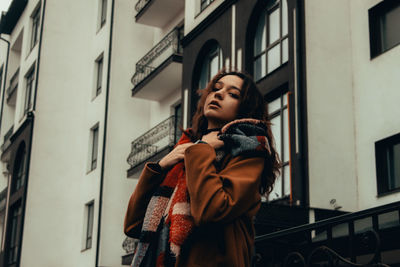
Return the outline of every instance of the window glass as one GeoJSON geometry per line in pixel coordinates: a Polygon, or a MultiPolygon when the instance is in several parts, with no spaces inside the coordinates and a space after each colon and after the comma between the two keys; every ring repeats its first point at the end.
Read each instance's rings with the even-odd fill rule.
{"type": "Polygon", "coordinates": [[[288,38],[287,38],[282,41],[282,63],[284,63],[288,61],[288,38]]]}
{"type": "Polygon", "coordinates": [[[396,144],[394,145],[388,149],[387,153],[388,153],[387,159],[388,168],[389,190],[394,190],[392,189],[400,188],[400,144],[396,144]]]}
{"type": "Polygon", "coordinates": [[[370,50],[371,59],[372,58],[379,55],[397,45],[400,44],[400,31],[398,30],[398,26],[400,23],[400,1],[381,1],[380,3],[370,9],[369,12],[370,50]]]}
{"type": "Polygon", "coordinates": [[[258,23],[255,39],[254,46],[254,54],[257,55],[258,55],[265,50],[266,46],[266,32],[265,17],[263,16],[261,16],[258,23]]]}
{"type": "Polygon", "coordinates": [[[287,0],[281,0],[279,1],[271,1],[259,18],[254,38],[253,50],[253,75],[257,81],[259,80],[288,61],[288,15],[287,0]]]}
{"type": "Polygon", "coordinates": [[[218,73],[218,72],[222,67],[222,61],[223,63],[222,55],[222,51],[219,46],[218,44],[214,44],[204,58],[200,75],[198,86],[198,88],[203,89],[205,88],[212,77],[218,73]]]}
{"type": "Polygon", "coordinates": [[[289,132],[289,122],[288,113],[287,98],[288,94],[284,93],[278,98],[268,102],[268,112],[271,124],[271,129],[273,136],[275,140],[275,147],[278,154],[282,162],[282,165],[280,177],[275,186],[273,193],[269,195],[269,200],[280,198],[290,195],[290,170],[289,157],[290,159],[289,146],[290,139],[289,132]]]}
{"type": "Polygon", "coordinates": [[[273,43],[279,39],[280,35],[280,25],[279,20],[280,22],[279,12],[279,8],[275,10],[269,15],[269,21],[268,19],[269,24],[268,25],[269,33],[268,38],[269,36],[269,41],[268,43],[269,45],[273,43]]]}
{"type": "Polygon", "coordinates": [[[274,70],[280,66],[280,44],[278,44],[267,52],[268,62],[268,73],[272,72],[274,70]]]}

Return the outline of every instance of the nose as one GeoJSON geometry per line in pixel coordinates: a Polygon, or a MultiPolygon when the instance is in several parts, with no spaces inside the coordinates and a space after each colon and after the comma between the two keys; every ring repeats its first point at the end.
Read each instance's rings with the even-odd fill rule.
{"type": "Polygon", "coordinates": [[[223,95],[222,90],[217,90],[219,91],[216,91],[214,95],[215,97],[216,98],[220,100],[221,100],[223,99],[223,95]]]}

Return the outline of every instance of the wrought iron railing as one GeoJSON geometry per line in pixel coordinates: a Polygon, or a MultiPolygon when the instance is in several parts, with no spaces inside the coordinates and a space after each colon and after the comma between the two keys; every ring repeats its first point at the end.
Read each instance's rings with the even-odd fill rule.
{"type": "Polygon", "coordinates": [[[11,143],[10,138],[13,133],[13,127],[15,126],[10,126],[12,127],[8,130],[4,136],[3,144],[1,145],[1,149],[3,152],[8,148],[11,143]]]}
{"type": "MultiPolygon", "coordinates": [[[[139,13],[147,4],[149,2],[153,0],[140,0],[136,3],[135,8],[135,10],[139,13]]],[[[164,1],[166,0],[162,0],[164,1]]]]}
{"type": "Polygon", "coordinates": [[[10,98],[13,93],[14,93],[17,88],[18,84],[19,72],[19,68],[18,68],[11,78],[9,84],[9,86],[6,91],[7,93],[7,98],[10,98]]]}
{"type": "MultiPolygon", "coordinates": [[[[256,237],[255,243],[256,249],[256,253],[253,262],[253,266],[305,266],[309,267],[314,266],[389,266],[384,263],[386,258],[382,258],[382,252],[393,251],[400,249],[400,244],[398,241],[398,237],[393,239],[393,235],[399,235],[400,229],[400,202],[395,202],[387,205],[358,212],[347,214],[310,224],[296,227],[256,237]]],[[[400,264],[400,256],[396,259],[400,264]]]]}
{"type": "Polygon", "coordinates": [[[179,126],[180,121],[179,117],[172,116],[157,125],[135,140],[131,144],[131,152],[128,157],[127,161],[132,168],[139,165],[166,148],[171,147],[176,143],[181,133],[179,126]]]}
{"type": "Polygon", "coordinates": [[[132,83],[135,87],[142,81],[147,77],[159,66],[167,59],[171,56],[175,54],[182,54],[182,49],[180,43],[180,41],[183,36],[183,27],[178,27],[173,30],[169,33],[156,45],[143,57],[136,63],[136,70],[131,80],[132,83]]]}

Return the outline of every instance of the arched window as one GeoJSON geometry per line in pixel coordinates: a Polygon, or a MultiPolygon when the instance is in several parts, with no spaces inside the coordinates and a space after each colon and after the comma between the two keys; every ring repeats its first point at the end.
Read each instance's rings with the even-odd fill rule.
{"type": "Polygon", "coordinates": [[[218,44],[217,42],[213,42],[211,45],[206,48],[206,52],[205,56],[202,60],[201,65],[200,75],[199,77],[198,88],[202,89],[206,87],[208,83],[215,74],[222,68],[223,64],[223,59],[222,50],[218,44]]]}
{"type": "Polygon", "coordinates": [[[25,145],[23,142],[19,147],[14,165],[14,169],[12,181],[12,186],[11,188],[13,193],[17,191],[22,187],[23,187],[26,181],[25,182],[26,172],[26,162],[27,164],[26,157],[26,150],[25,145]]]}
{"type": "Polygon", "coordinates": [[[288,61],[288,13],[287,0],[271,0],[262,12],[258,21],[257,27],[254,38],[253,67],[255,80],[259,80],[276,69],[283,64],[288,61]]]}

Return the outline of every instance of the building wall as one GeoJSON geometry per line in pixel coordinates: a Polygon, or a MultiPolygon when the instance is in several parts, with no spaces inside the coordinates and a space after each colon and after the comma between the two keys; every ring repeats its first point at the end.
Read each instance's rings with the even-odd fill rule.
{"type": "Polygon", "coordinates": [[[397,201],[400,197],[400,193],[395,193],[381,197],[377,197],[377,190],[375,158],[375,142],[400,132],[400,118],[398,115],[398,100],[400,96],[399,86],[400,82],[400,78],[398,74],[398,68],[400,60],[400,45],[370,60],[369,40],[368,9],[382,1],[372,0],[364,1],[358,0],[356,1],[350,1],[353,66],[353,86],[354,90],[356,153],[358,184],[358,200],[360,204],[359,208],[364,209],[397,201]]]}
{"type": "Polygon", "coordinates": [[[135,63],[146,54],[153,44],[154,32],[150,27],[135,23],[132,14],[132,1],[115,1],[113,26],[110,83],[108,106],[108,119],[106,143],[103,203],[101,220],[100,247],[100,253],[99,266],[121,266],[121,256],[126,254],[121,245],[125,238],[123,231],[123,222],[128,200],[136,185],[138,179],[126,179],[128,167],[127,158],[131,150],[130,144],[137,137],[144,133],[151,125],[151,119],[152,101],[131,97],[131,90],[133,86],[130,80],[135,71],[135,63]],[[140,36],[140,42],[137,41],[140,36]]]}
{"type": "Polygon", "coordinates": [[[359,208],[358,201],[355,148],[354,100],[353,89],[353,78],[352,74],[353,66],[352,58],[349,1],[312,1],[305,1],[306,53],[308,129],[309,169],[309,195],[311,207],[330,208],[330,200],[334,199],[344,210],[353,211],[359,208]]]}
{"type": "MultiPolygon", "coordinates": [[[[102,93],[93,99],[95,87],[95,59],[104,50],[104,67],[108,63],[108,45],[109,19],[101,30],[97,29],[98,7],[93,2],[79,1],[58,2],[46,1],[45,13],[35,116],[35,121],[32,145],[31,165],[24,228],[21,265],[50,266],[89,266],[94,264],[96,252],[96,239],[101,156],[98,157],[97,168],[90,172],[88,168],[90,129],[99,121],[99,140],[103,138],[104,119],[106,68],[103,68],[102,93]],[[92,200],[95,202],[92,248],[84,251],[85,217],[85,204],[92,200]],[[37,257],[45,251],[46,257],[37,257]]],[[[99,141],[98,156],[102,154],[102,142],[99,141]]]]}

